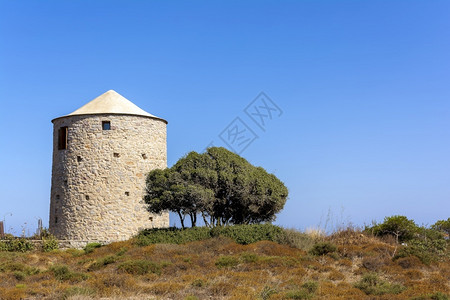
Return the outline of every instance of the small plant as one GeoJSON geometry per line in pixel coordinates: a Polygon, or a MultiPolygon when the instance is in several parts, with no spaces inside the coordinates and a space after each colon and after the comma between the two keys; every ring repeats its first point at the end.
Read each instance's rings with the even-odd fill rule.
{"type": "Polygon", "coordinates": [[[237,265],[238,264],[238,260],[236,257],[230,256],[221,256],[216,260],[215,265],[219,268],[224,268],[233,267],[237,265]]]}
{"type": "Polygon", "coordinates": [[[309,252],[311,254],[316,256],[320,256],[336,252],[337,248],[334,244],[327,242],[318,242],[320,243],[316,243],[309,252]]]}
{"type": "Polygon", "coordinates": [[[70,281],[77,282],[82,281],[88,279],[88,275],[81,273],[71,272],[67,265],[57,265],[50,267],[49,271],[52,272],[55,278],[60,281],[70,281]]]}
{"type": "Polygon", "coordinates": [[[143,275],[148,273],[152,273],[160,275],[161,271],[161,266],[153,262],[145,260],[130,260],[123,263],[118,266],[118,270],[127,273],[135,275],[143,275]]]}
{"type": "Polygon", "coordinates": [[[50,234],[46,234],[46,236],[42,238],[42,251],[45,252],[49,252],[60,248],[58,242],[54,236],[50,234]]]}
{"type": "Polygon", "coordinates": [[[270,298],[271,296],[277,293],[277,289],[271,287],[266,285],[262,290],[260,293],[260,298],[263,300],[271,299],[270,298]]]}
{"type": "Polygon", "coordinates": [[[86,254],[92,253],[96,248],[102,247],[102,244],[97,242],[92,242],[94,243],[89,243],[85,246],[84,250],[86,254]]]}
{"type": "Polygon", "coordinates": [[[109,264],[115,263],[117,259],[115,255],[110,255],[95,261],[94,263],[89,266],[88,271],[92,271],[97,270],[109,264]]]}
{"type": "Polygon", "coordinates": [[[70,287],[65,290],[63,295],[63,299],[69,299],[73,297],[74,296],[89,296],[91,297],[95,295],[96,293],[97,292],[93,289],[88,287],[83,287],[73,286],[75,287],[70,287]]]}
{"type": "Polygon", "coordinates": [[[199,287],[200,288],[206,286],[206,282],[204,280],[200,279],[198,279],[194,280],[191,284],[191,286],[195,287],[199,287]]]}
{"type": "Polygon", "coordinates": [[[250,253],[246,252],[241,254],[241,260],[245,263],[253,263],[259,260],[259,256],[254,253],[250,253]]]}
{"type": "Polygon", "coordinates": [[[406,288],[401,285],[397,284],[391,284],[380,279],[376,273],[368,273],[362,277],[362,278],[359,282],[355,284],[355,287],[361,290],[368,295],[374,295],[395,294],[399,294],[406,288]]]}
{"type": "Polygon", "coordinates": [[[0,251],[19,252],[26,252],[30,251],[34,249],[34,245],[29,241],[23,237],[19,238],[16,238],[11,235],[7,235],[4,239],[0,241],[0,251]]]}

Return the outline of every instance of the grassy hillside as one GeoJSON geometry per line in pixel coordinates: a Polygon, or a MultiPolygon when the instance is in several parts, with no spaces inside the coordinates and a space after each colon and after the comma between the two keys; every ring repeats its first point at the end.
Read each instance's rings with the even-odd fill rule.
{"type": "MultiPolygon", "coordinates": [[[[287,230],[283,236],[271,236],[272,241],[261,241],[245,245],[237,243],[232,239],[219,233],[210,238],[201,233],[190,234],[188,239],[205,239],[182,244],[183,239],[171,239],[174,244],[152,243],[157,242],[142,235],[138,238],[97,248],[93,245],[85,250],[55,250],[48,252],[35,251],[23,252],[0,252],[0,299],[88,299],[95,298],[120,299],[321,299],[449,299],[450,285],[450,263],[448,246],[444,252],[398,245],[393,239],[381,239],[348,229],[326,237],[309,235],[287,230]]],[[[178,233],[170,232],[172,237],[178,233]]]]}

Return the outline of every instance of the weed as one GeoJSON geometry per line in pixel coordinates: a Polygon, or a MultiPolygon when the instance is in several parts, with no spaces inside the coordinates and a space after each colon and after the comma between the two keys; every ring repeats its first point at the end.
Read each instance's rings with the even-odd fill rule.
{"type": "Polygon", "coordinates": [[[238,260],[236,257],[230,256],[221,256],[216,260],[215,265],[219,268],[224,268],[233,267],[237,265],[238,264],[238,260]]]}
{"type": "Polygon", "coordinates": [[[97,248],[103,247],[102,246],[102,244],[97,242],[92,242],[94,243],[89,243],[85,246],[84,250],[86,255],[87,254],[91,253],[97,248]]]}
{"type": "Polygon", "coordinates": [[[334,244],[327,242],[318,242],[320,243],[316,243],[309,252],[311,254],[317,256],[325,255],[331,253],[336,252],[337,248],[334,244]]]}
{"type": "Polygon", "coordinates": [[[270,297],[278,292],[277,289],[267,285],[261,290],[260,294],[260,298],[263,300],[271,299],[270,298],[270,297]]]}
{"type": "Polygon", "coordinates": [[[355,287],[363,291],[368,295],[374,295],[395,294],[399,294],[406,288],[402,286],[397,284],[391,284],[387,282],[381,280],[376,273],[368,273],[362,277],[362,278],[359,282],[355,284],[355,287]]]}
{"type": "Polygon", "coordinates": [[[73,286],[75,287],[70,287],[65,290],[62,298],[64,299],[68,299],[74,296],[88,296],[88,297],[96,295],[96,290],[93,289],[88,287],[83,287],[73,286]]]}
{"type": "Polygon", "coordinates": [[[118,270],[129,274],[138,275],[143,275],[149,273],[153,273],[159,275],[161,274],[161,266],[151,261],[145,260],[128,260],[118,266],[118,270]]]}
{"type": "Polygon", "coordinates": [[[113,255],[108,255],[110,256],[107,256],[97,260],[89,266],[88,271],[92,271],[100,269],[100,268],[112,263],[116,262],[117,258],[113,255]]]}
{"type": "Polygon", "coordinates": [[[77,282],[82,281],[88,279],[88,275],[81,273],[71,272],[67,265],[57,265],[50,267],[49,271],[52,272],[55,278],[60,281],[70,281],[77,282]]]}
{"type": "Polygon", "coordinates": [[[246,252],[241,254],[241,260],[245,263],[253,263],[257,261],[258,261],[259,257],[254,253],[250,253],[246,252]]]}

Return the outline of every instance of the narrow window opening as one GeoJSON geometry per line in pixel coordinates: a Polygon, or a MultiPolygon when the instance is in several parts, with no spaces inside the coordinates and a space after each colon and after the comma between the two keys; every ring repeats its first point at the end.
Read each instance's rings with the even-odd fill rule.
{"type": "Polygon", "coordinates": [[[60,199],[60,195],[56,195],[56,200],[59,200],[60,199]]]}
{"type": "Polygon", "coordinates": [[[64,180],[64,185],[67,186],[68,185],[68,181],[66,180],[64,180]]]}
{"type": "Polygon", "coordinates": [[[77,156],[77,162],[81,162],[83,159],[81,156],[77,156]]]}
{"type": "Polygon", "coordinates": [[[89,197],[89,195],[85,195],[85,199],[87,200],[91,199],[89,197]]]}
{"type": "Polygon", "coordinates": [[[59,150],[63,150],[67,149],[67,141],[68,131],[68,127],[60,127],[60,128],[58,131],[58,148],[59,150]]]}
{"type": "Polygon", "coordinates": [[[149,219],[151,221],[153,221],[153,217],[150,216],[149,219]]]}
{"type": "Polygon", "coordinates": [[[127,191],[126,193],[125,191],[125,195],[128,196],[131,194],[127,191]]]}
{"type": "Polygon", "coordinates": [[[144,153],[143,152],[142,157],[143,159],[147,159],[147,155],[144,153]]]}
{"type": "Polygon", "coordinates": [[[110,121],[102,121],[102,129],[105,130],[109,130],[111,129],[111,125],[110,121]]]}
{"type": "Polygon", "coordinates": [[[113,156],[117,158],[121,156],[120,155],[119,153],[114,153],[113,156]]]}
{"type": "Polygon", "coordinates": [[[59,217],[55,216],[55,224],[58,222],[58,218],[59,217]]]}

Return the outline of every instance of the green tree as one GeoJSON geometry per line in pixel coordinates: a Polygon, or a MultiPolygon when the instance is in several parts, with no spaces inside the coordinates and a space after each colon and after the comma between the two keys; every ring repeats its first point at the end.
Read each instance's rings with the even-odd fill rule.
{"type": "Polygon", "coordinates": [[[266,172],[263,168],[253,166],[243,158],[223,148],[212,147],[202,154],[191,152],[179,160],[171,169],[161,170],[155,170],[149,173],[147,180],[147,193],[144,198],[150,212],[159,213],[164,210],[174,211],[179,215],[183,229],[185,215],[190,216],[191,224],[195,227],[197,215],[201,215],[206,225],[211,226],[234,224],[248,224],[275,220],[275,214],[283,208],[288,195],[288,190],[280,180],[275,176],[266,172]]]}
{"type": "Polygon", "coordinates": [[[395,237],[397,243],[402,242],[413,239],[419,228],[413,220],[409,220],[406,216],[395,215],[397,216],[385,217],[384,222],[380,224],[376,224],[371,227],[367,227],[365,230],[372,233],[377,236],[391,235],[395,237]]]}
{"type": "Polygon", "coordinates": [[[431,226],[432,229],[446,233],[448,235],[450,235],[450,218],[446,219],[448,220],[440,220],[436,222],[436,223],[431,226]]]}

